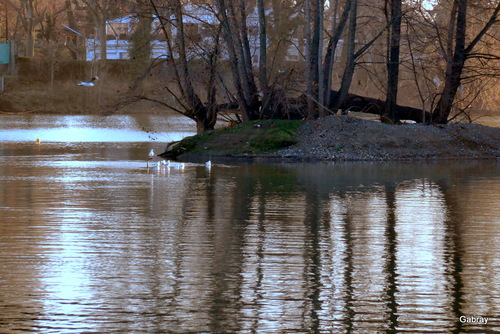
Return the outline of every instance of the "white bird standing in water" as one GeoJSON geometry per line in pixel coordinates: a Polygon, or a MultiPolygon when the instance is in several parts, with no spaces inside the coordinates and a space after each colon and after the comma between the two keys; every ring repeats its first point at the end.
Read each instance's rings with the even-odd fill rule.
{"type": "Polygon", "coordinates": [[[91,77],[93,78],[89,81],[83,81],[77,84],[80,86],[91,87],[95,86],[94,85],[94,82],[98,80],[99,79],[96,75],[95,77],[91,77]]]}
{"type": "Polygon", "coordinates": [[[152,160],[155,156],[154,150],[152,149],[151,149],[148,156],[149,156],[148,160],[147,161],[147,168],[149,168],[149,161],[152,160]]]}
{"type": "Polygon", "coordinates": [[[212,165],[211,161],[209,159],[209,161],[205,163],[205,167],[209,170],[211,169],[212,165]]]}

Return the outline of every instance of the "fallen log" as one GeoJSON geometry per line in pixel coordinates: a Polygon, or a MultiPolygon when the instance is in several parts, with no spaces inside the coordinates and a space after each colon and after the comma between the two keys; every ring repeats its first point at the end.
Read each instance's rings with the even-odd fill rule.
{"type": "MultiPolygon", "coordinates": [[[[270,104],[262,114],[265,118],[292,119],[302,119],[307,117],[307,99],[305,95],[297,97],[285,97],[282,92],[276,92],[273,97],[274,103],[270,104]]],[[[385,110],[385,101],[371,97],[367,97],[355,94],[349,93],[340,108],[342,114],[346,114],[351,111],[356,112],[362,112],[381,116],[382,121],[390,121],[383,118],[385,110]]],[[[396,105],[395,108],[397,118],[403,120],[411,120],[421,124],[431,119],[431,114],[423,112],[421,109],[407,106],[396,105]]],[[[331,98],[326,108],[333,106],[339,91],[331,90],[331,98]]]]}
{"type": "MultiPolygon", "coordinates": [[[[340,108],[344,114],[350,111],[361,112],[379,115],[379,116],[383,117],[385,109],[385,101],[378,99],[349,93],[346,99],[340,108]]],[[[418,123],[423,123],[431,118],[431,114],[422,111],[421,109],[407,106],[396,105],[394,108],[397,118],[403,120],[412,120],[418,123]]],[[[332,90],[332,97],[328,106],[332,106],[338,92],[332,90]]]]}

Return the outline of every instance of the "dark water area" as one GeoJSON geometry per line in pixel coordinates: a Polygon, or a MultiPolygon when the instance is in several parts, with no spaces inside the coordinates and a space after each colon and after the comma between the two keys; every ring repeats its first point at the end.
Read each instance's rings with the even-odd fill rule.
{"type": "Polygon", "coordinates": [[[84,118],[67,120],[55,126],[53,121],[37,126],[27,126],[24,119],[12,119],[0,128],[0,333],[151,333],[186,332],[271,333],[482,332],[500,331],[500,164],[495,161],[472,161],[428,163],[377,163],[231,164],[214,161],[210,169],[202,163],[145,168],[148,150],[162,151],[163,141],[140,136],[143,121],[159,136],[172,137],[191,130],[188,125],[162,134],[160,130],[173,123],[167,119],[142,120],[130,128],[131,119],[118,117],[109,125],[84,118]],[[57,132],[64,128],[93,129],[100,140],[73,140],[57,132]],[[39,129],[51,128],[53,137],[36,144],[33,138],[39,129]],[[124,127],[135,140],[113,139],[124,127]]]}

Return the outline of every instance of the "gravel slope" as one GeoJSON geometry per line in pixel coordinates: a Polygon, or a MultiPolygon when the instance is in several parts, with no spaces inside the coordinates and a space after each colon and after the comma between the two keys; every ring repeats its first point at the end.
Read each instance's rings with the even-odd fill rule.
{"type": "Polygon", "coordinates": [[[477,159],[481,158],[500,159],[500,128],[494,128],[476,124],[454,124],[439,126],[412,124],[396,126],[353,117],[332,115],[328,117],[306,123],[298,129],[298,144],[267,155],[276,158],[286,158],[298,160],[365,160],[369,161],[388,160],[456,159],[477,159]]]}

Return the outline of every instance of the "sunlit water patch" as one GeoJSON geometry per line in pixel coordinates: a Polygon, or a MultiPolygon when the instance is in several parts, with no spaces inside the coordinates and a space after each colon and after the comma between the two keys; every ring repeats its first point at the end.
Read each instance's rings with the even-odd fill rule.
{"type": "Polygon", "coordinates": [[[47,115],[9,115],[2,117],[2,122],[0,126],[0,141],[34,141],[38,139],[42,142],[143,142],[158,141],[167,142],[179,140],[194,133],[194,124],[185,117],[166,117],[147,115],[127,116],[123,115],[111,116],[69,116],[47,115]]]}

